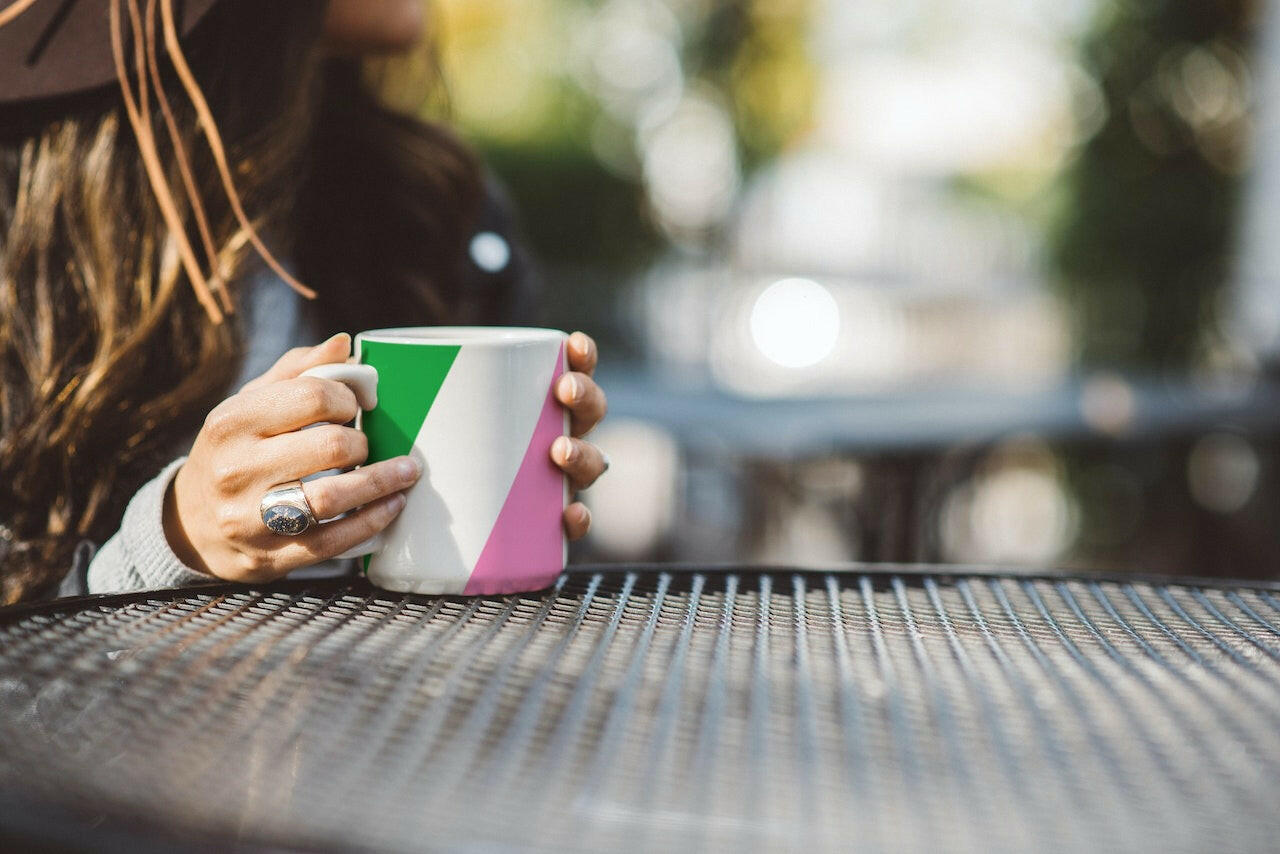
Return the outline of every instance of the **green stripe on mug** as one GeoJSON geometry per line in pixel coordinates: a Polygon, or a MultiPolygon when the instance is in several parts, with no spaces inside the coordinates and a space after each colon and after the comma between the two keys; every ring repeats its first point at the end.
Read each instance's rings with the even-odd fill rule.
{"type": "MultiPolygon", "coordinates": [[[[459,351],[459,346],[404,347],[397,344],[371,341],[362,343],[362,362],[379,367],[379,405],[362,416],[362,428],[368,440],[370,463],[408,454],[459,351]]],[[[361,561],[362,569],[367,573],[372,555],[365,555],[361,561]]]]}
{"type": "Polygon", "coordinates": [[[369,462],[377,462],[409,453],[437,395],[460,350],[460,346],[409,346],[366,340],[362,345],[361,362],[376,366],[379,372],[378,406],[363,415],[362,428],[369,441],[369,462]]]}

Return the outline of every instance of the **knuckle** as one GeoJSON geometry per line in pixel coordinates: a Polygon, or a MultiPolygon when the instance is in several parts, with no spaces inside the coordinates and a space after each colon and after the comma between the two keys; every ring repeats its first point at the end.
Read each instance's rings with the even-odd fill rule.
{"type": "Polygon", "coordinates": [[[304,492],[315,516],[321,520],[329,518],[337,514],[332,510],[335,506],[335,497],[331,488],[327,482],[330,478],[325,477],[304,483],[304,492]]]}
{"type": "Polygon", "coordinates": [[[342,523],[330,523],[323,526],[316,532],[314,537],[302,544],[310,560],[316,562],[327,560],[347,549],[345,538],[341,536],[342,523]]]}
{"type": "Polygon", "coordinates": [[[234,416],[231,407],[226,401],[212,409],[206,417],[204,425],[205,432],[212,438],[220,441],[226,439],[235,434],[234,416]]]}
{"type": "Polygon", "coordinates": [[[212,475],[214,488],[223,495],[229,495],[237,492],[244,486],[244,471],[241,465],[235,460],[221,460],[213,466],[212,475]]]}
{"type": "Polygon", "coordinates": [[[271,579],[281,574],[277,561],[273,555],[267,552],[263,552],[255,556],[254,560],[256,567],[254,573],[258,578],[271,579]]]}
{"type": "Polygon", "coordinates": [[[354,418],[359,408],[354,393],[345,386],[335,381],[311,377],[299,378],[301,406],[307,414],[317,421],[326,420],[345,422],[354,418]]]}
{"type": "Polygon", "coordinates": [[[327,560],[349,548],[348,542],[353,543],[360,541],[351,537],[343,536],[336,526],[326,531],[312,543],[308,550],[311,557],[317,561],[327,560]]]}
{"type": "Polygon", "coordinates": [[[321,434],[318,438],[320,459],[328,468],[336,468],[346,466],[356,455],[356,443],[344,428],[333,427],[331,428],[317,428],[321,434]]]}
{"type": "Polygon", "coordinates": [[[330,559],[345,549],[339,548],[328,549],[326,539],[317,539],[299,544],[303,556],[297,562],[299,568],[316,564],[330,559]]]}
{"type": "Polygon", "coordinates": [[[337,384],[335,389],[337,397],[334,403],[334,410],[338,415],[340,421],[345,423],[354,419],[360,410],[359,404],[354,391],[344,385],[337,384]]]}
{"type": "Polygon", "coordinates": [[[380,500],[375,504],[366,507],[356,518],[357,522],[356,529],[357,537],[356,542],[366,539],[381,531],[395,518],[396,514],[393,508],[393,502],[386,500],[380,500]]]}
{"type": "Polygon", "coordinates": [[[270,559],[251,556],[241,561],[233,580],[239,583],[248,584],[263,584],[272,582],[277,580],[286,574],[288,570],[276,569],[270,559]]]}
{"type": "Polygon", "coordinates": [[[367,470],[367,482],[370,495],[380,496],[393,492],[397,484],[389,472],[384,467],[374,467],[367,470]]]}
{"type": "Polygon", "coordinates": [[[236,558],[239,565],[238,574],[246,581],[251,582],[271,580],[278,574],[276,561],[269,552],[262,551],[243,552],[236,558]]]}
{"type": "Polygon", "coordinates": [[[300,407],[307,413],[316,416],[327,411],[330,393],[325,382],[317,378],[311,377],[303,377],[298,380],[298,395],[300,407]]]}
{"type": "Polygon", "coordinates": [[[214,521],[217,531],[224,539],[232,540],[238,537],[241,531],[241,519],[237,506],[230,502],[225,502],[218,505],[214,513],[214,521]]]}
{"type": "Polygon", "coordinates": [[[356,542],[360,542],[377,534],[387,527],[397,517],[391,502],[382,501],[370,511],[362,514],[361,523],[356,542]]]}

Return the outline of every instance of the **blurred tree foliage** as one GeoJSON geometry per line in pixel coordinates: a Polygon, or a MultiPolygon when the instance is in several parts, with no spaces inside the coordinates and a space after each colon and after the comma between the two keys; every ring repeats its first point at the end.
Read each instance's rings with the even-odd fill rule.
{"type": "Polygon", "coordinates": [[[1108,112],[1105,121],[1064,176],[1062,203],[1050,249],[1061,289],[1073,313],[1080,361],[1086,366],[1181,372],[1195,364],[1215,323],[1220,292],[1228,277],[1240,183],[1249,137],[1249,70],[1245,59],[1257,24],[1254,0],[1113,0],[1105,5],[1083,47],[1083,61],[1098,83],[1108,112]]]}
{"type": "Polygon", "coordinates": [[[808,52],[808,33],[813,12],[813,0],[718,0],[687,39],[683,60],[692,77],[703,79],[728,94],[743,160],[748,172],[770,161],[807,128],[813,112],[818,73],[808,52]]]}
{"type": "Polygon", "coordinates": [[[702,0],[695,2],[640,0],[440,0],[444,68],[452,94],[454,119],[507,185],[524,217],[527,236],[537,255],[549,265],[594,266],[615,282],[652,260],[666,243],[647,211],[638,128],[607,111],[581,67],[582,38],[590,38],[592,18],[621,6],[633,6],[637,15],[655,15],[671,21],[685,89],[706,85],[719,94],[732,113],[743,164],[748,171],[766,162],[808,125],[816,76],[806,50],[812,0],[702,0]],[[602,157],[601,137],[621,151],[602,157]]]}

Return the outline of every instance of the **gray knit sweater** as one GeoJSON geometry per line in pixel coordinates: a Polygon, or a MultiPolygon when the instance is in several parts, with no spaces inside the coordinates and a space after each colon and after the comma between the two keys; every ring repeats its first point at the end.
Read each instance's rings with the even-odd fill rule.
{"type": "Polygon", "coordinates": [[[88,584],[90,593],[105,593],[187,586],[215,581],[212,577],[185,566],[172,551],[164,532],[162,518],[165,495],[173,478],[185,460],[184,456],[170,463],[157,477],[147,483],[134,495],[127,508],[118,532],[100,548],[89,567],[88,584]]]}

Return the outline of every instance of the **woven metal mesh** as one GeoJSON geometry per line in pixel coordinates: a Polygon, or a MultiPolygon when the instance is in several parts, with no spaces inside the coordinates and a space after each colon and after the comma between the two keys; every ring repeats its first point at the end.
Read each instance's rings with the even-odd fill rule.
{"type": "Polygon", "coordinates": [[[134,596],[0,616],[0,787],[73,807],[216,836],[293,845],[403,849],[492,847],[938,850],[1269,850],[1280,832],[1280,593],[1260,588],[903,574],[670,573],[636,571],[571,574],[550,594],[474,600],[405,596],[336,583],[134,596]]]}

